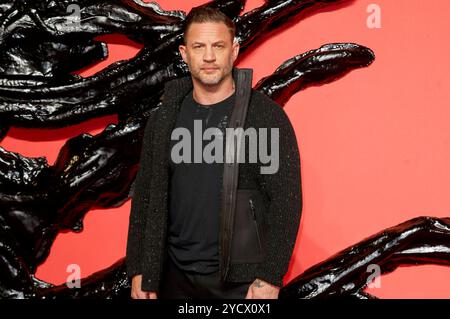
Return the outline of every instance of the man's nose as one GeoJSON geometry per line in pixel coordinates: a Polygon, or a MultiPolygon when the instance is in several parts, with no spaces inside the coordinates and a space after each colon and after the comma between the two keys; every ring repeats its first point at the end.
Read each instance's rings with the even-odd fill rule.
{"type": "Polygon", "coordinates": [[[208,47],[208,45],[205,49],[203,58],[205,62],[206,61],[214,61],[215,59],[215,53],[212,47],[208,47]]]}

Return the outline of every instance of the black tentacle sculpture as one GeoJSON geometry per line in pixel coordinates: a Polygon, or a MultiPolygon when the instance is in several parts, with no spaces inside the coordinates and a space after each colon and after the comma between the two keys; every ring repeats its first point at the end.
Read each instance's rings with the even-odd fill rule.
{"type": "MultiPolygon", "coordinates": [[[[6,135],[10,126],[35,127],[62,127],[107,114],[119,114],[119,123],[110,125],[101,133],[95,136],[84,134],[68,140],[60,152],[55,165],[49,166],[45,158],[27,158],[0,148],[0,279],[0,298],[129,298],[129,286],[122,259],[110,267],[82,280],[81,288],[70,289],[65,285],[55,287],[34,277],[36,267],[46,259],[56,235],[62,230],[81,231],[84,216],[91,208],[119,206],[130,197],[138,163],[144,124],[149,113],[158,107],[164,83],[171,79],[187,75],[188,70],[176,49],[182,40],[182,25],[186,14],[181,11],[165,11],[155,3],[145,3],[139,0],[78,0],[46,1],[10,0],[0,6],[0,140],[6,135]],[[133,59],[118,62],[90,77],[82,78],[73,72],[106,58],[108,54],[106,44],[94,38],[100,35],[120,33],[145,46],[133,59]],[[69,9],[69,5],[78,5],[79,15],[76,20],[69,9]]],[[[332,43],[296,56],[283,63],[274,73],[263,79],[254,87],[283,105],[297,92],[310,86],[328,83],[357,68],[368,66],[374,59],[373,51],[363,46],[350,43],[332,43]]],[[[256,41],[294,18],[326,7],[351,2],[343,0],[326,0],[268,1],[260,7],[239,17],[246,1],[218,0],[203,4],[218,8],[235,20],[242,52],[249,50],[256,41]]],[[[358,290],[354,295],[367,296],[358,290]]]]}
{"type": "MultiPolygon", "coordinates": [[[[419,217],[387,229],[356,244],[331,257],[325,261],[308,269],[281,289],[279,299],[345,298],[346,297],[366,299],[375,297],[362,291],[369,282],[368,278],[371,273],[366,268],[373,263],[379,266],[382,274],[390,273],[400,266],[427,264],[450,265],[450,218],[419,217]]],[[[71,289],[64,285],[39,289],[34,297],[50,299],[87,297],[100,298],[119,298],[123,296],[128,297],[129,287],[126,283],[126,276],[124,260],[121,260],[111,267],[95,274],[81,281],[79,289],[71,289]],[[115,278],[114,284],[106,279],[115,278]]]]}
{"type": "Polygon", "coordinates": [[[293,280],[280,291],[280,298],[303,298],[307,299],[318,298],[347,297],[366,298],[373,297],[361,291],[369,284],[369,276],[373,273],[367,269],[369,265],[376,265],[382,274],[390,273],[400,266],[431,264],[450,266],[450,218],[418,217],[382,231],[359,243],[334,255],[325,261],[310,268],[293,280]]]}
{"type": "MultiPolygon", "coordinates": [[[[139,109],[140,101],[145,100],[147,105],[154,105],[161,95],[162,83],[168,80],[188,74],[188,70],[184,64],[177,49],[182,40],[180,27],[164,36],[164,40],[153,46],[146,46],[137,56],[126,63],[120,62],[113,64],[106,69],[90,77],[67,82],[55,81],[46,85],[42,81],[42,77],[38,77],[37,82],[33,83],[33,78],[26,80],[29,82],[16,82],[20,79],[0,79],[0,99],[0,116],[8,120],[11,125],[30,127],[59,127],[77,123],[96,116],[117,113],[131,113],[139,109]],[[16,83],[29,84],[17,86],[16,83]]],[[[255,40],[274,24],[287,16],[301,13],[306,8],[322,8],[325,4],[346,2],[341,0],[311,1],[271,1],[239,18],[235,18],[244,5],[242,1],[228,1],[211,1],[210,5],[218,8],[237,20],[237,38],[242,46],[242,51],[249,45],[249,39],[255,40]],[[255,28],[255,24],[263,27],[255,28]]],[[[75,47],[75,54],[86,52],[83,56],[88,63],[93,61],[85,55],[94,51],[95,47],[89,50],[84,45],[83,48],[75,47]]],[[[46,60],[39,63],[46,65],[53,62],[60,55],[67,56],[64,52],[71,48],[64,47],[65,51],[59,52],[58,56],[51,56],[51,61],[46,60]]],[[[89,34],[101,35],[105,30],[93,29],[89,34]]],[[[96,50],[102,53],[99,58],[104,58],[105,49],[100,47],[96,50]]],[[[30,36],[25,36],[27,43],[35,43],[30,36]]],[[[118,31],[114,27],[109,32],[118,31]]],[[[84,59],[79,59],[78,64],[82,63],[84,59]]],[[[62,61],[66,66],[68,61],[62,61]]],[[[93,45],[91,38],[89,44],[93,45]]],[[[27,49],[26,54],[31,54],[27,49]]]]}

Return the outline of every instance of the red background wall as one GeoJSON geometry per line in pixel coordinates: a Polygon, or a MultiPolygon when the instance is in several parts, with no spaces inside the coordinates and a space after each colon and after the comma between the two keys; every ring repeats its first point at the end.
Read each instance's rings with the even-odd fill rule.
{"type": "MultiPolygon", "coordinates": [[[[301,154],[303,198],[304,205],[301,225],[289,271],[285,278],[286,283],[311,266],[383,229],[421,215],[441,217],[450,216],[450,130],[448,126],[450,115],[449,99],[450,67],[448,38],[450,2],[443,0],[428,2],[417,0],[360,0],[338,10],[327,10],[294,23],[274,33],[239,61],[237,66],[254,68],[254,82],[271,73],[285,60],[295,55],[331,42],[354,42],[370,47],[376,53],[376,61],[368,68],[356,70],[336,82],[297,93],[284,108],[295,128],[301,154]],[[367,8],[373,2],[381,7],[381,29],[372,29],[367,26],[367,8]]],[[[84,219],[84,232],[59,234],[47,261],[38,268],[37,277],[56,284],[64,283],[69,274],[66,270],[69,264],[79,264],[82,278],[110,265],[125,255],[130,200],[120,208],[90,211],[84,219]]],[[[402,267],[381,279],[381,287],[368,290],[372,294],[385,298],[450,298],[450,268],[437,266],[402,267]]],[[[68,139],[84,132],[97,134],[109,123],[116,122],[116,116],[109,116],[59,130],[35,130],[12,128],[0,145],[8,150],[22,153],[27,156],[45,156],[52,165],[60,148],[68,139]]],[[[90,75],[114,61],[131,58],[140,47],[123,37],[109,36],[100,38],[109,43],[110,59],[81,72],[84,77],[90,75]]],[[[192,1],[158,0],[159,4],[166,10],[180,9],[185,11],[204,2],[199,0],[192,1]]],[[[263,0],[248,0],[245,12],[262,4],[263,0]]]]}

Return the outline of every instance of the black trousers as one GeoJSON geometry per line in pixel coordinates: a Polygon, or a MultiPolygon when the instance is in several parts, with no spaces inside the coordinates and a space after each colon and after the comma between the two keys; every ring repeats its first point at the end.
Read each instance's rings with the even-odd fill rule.
{"type": "Polygon", "coordinates": [[[220,281],[220,275],[219,271],[209,274],[201,274],[192,272],[188,272],[178,268],[174,262],[168,257],[161,281],[158,298],[163,299],[243,299],[246,297],[248,289],[252,282],[242,283],[224,283],[220,281]]]}

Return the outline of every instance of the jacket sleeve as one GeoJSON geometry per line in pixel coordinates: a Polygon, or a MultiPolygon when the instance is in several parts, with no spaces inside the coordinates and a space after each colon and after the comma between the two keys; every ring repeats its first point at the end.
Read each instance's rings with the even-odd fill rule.
{"type": "MultiPolygon", "coordinates": [[[[302,207],[302,200],[300,158],[296,136],[290,121],[283,109],[273,101],[269,100],[268,128],[278,128],[279,134],[278,141],[273,142],[279,146],[279,166],[276,172],[269,174],[261,174],[261,168],[270,164],[259,164],[259,173],[260,183],[270,199],[266,217],[266,255],[263,261],[257,269],[256,277],[273,285],[281,287],[283,282],[283,276],[287,271],[296,240],[300,222],[302,207]]],[[[268,149],[272,152],[270,145],[272,139],[268,139],[268,149]]],[[[273,139],[274,135],[267,133],[273,139]]]]}
{"type": "Polygon", "coordinates": [[[142,262],[143,254],[143,250],[145,237],[144,237],[148,213],[147,211],[149,203],[149,186],[150,179],[148,173],[150,169],[151,162],[152,128],[152,121],[154,113],[153,111],[147,120],[144,133],[139,166],[135,180],[134,190],[132,195],[131,210],[129,220],[129,224],[126,254],[126,268],[128,277],[131,278],[143,272],[142,262]]]}

